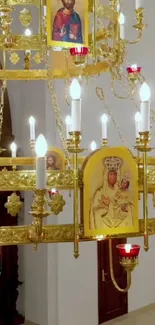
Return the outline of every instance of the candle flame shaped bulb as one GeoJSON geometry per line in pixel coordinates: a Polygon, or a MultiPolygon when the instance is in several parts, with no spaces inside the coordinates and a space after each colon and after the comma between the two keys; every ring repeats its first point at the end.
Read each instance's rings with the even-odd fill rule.
{"type": "Polygon", "coordinates": [[[149,101],[151,96],[151,92],[149,87],[147,83],[145,82],[144,82],[141,87],[140,90],[139,95],[140,93],[140,95],[141,102],[147,102],[149,101]]]}
{"type": "Polygon", "coordinates": [[[12,157],[16,157],[17,145],[16,146],[15,142],[13,142],[10,147],[12,152],[12,157]]]}
{"type": "Polygon", "coordinates": [[[47,152],[47,142],[45,138],[42,134],[40,134],[37,139],[36,142],[35,149],[37,157],[45,157],[45,156],[47,152]]]}
{"type": "Polygon", "coordinates": [[[119,16],[119,23],[120,25],[124,25],[125,23],[125,17],[123,13],[121,12],[119,16]]]}
{"type": "Polygon", "coordinates": [[[77,79],[73,79],[71,84],[70,87],[70,93],[71,97],[73,100],[77,100],[81,98],[81,87],[77,79]]]}
{"type": "Polygon", "coordinates": [[[35,119],[32,115],[29,119],[30,129],[30,140],[35,140],[35,119]]]}
{"type": "Polygon", "coordinates": [[[97,147],[97,146],[95,141],[92,141],[90,145],[91,151],[95,151],[97,147]]]}
{"type": "Polygon", "coordinates": [[[107,139],[107,124],[108,118],[106,114],[104,114],[101,116],[102,130],[102,139],[107,139]]]}

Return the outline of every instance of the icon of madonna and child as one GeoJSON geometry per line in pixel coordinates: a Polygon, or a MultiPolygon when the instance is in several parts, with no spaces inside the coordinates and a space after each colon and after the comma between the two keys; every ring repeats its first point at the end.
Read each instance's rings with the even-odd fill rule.
{"type": "MultiPolygon", "coordinates": [[[[94,230],[110,229],[114,229],[114,234],[119,233],[118,229],[121,228],[123,229],[127,228],[132,230],[139,223],[135,220],[138,220],[138,204],[137,206],[138,198],[138,193],[137,180],[135,180],[136,171],[135,174],[133,174],[129,164],[126,164],[122,158],[114,156],[105,157],[102,161],[103,163],[102,167],[103,169],[102,175],[103,175],[102,185],[98,187],[93,185],[93,191],[91,191],[91,197],[89,194],[89,229],[94,230]]],[[[95,168],[93,172],[94,174],[92,181],[93,181],[95,174],[95,168]]]]}

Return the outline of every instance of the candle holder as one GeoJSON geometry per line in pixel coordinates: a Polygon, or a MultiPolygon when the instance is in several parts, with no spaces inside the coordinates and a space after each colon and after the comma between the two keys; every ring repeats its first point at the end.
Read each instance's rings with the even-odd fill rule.
{"type": "Polygon", "coordinates": [[[70,132],[71,140],[68,149],[69,152],[73,153],[73,166],[74,184],[74,257],[77,258],[79,257],[79,229],[78,210],[78,186],[78,153],[84,152],[82,151],[85,149],[81,149],[80,146],[82,136],[80,131],[73,131],[75,132],[70,132]]]}
{"type": "Polygon", "coordinates": [[[43,219],[51,214],[50,211],[49,211],[44,208],[46,203],[47,203],[47,200],[45,196],[46,194],[46,190],[44,189],[37,189],[34,194],[34,199],[31,208],[33,209],[28,213],[31,214],[33,216],[34,220],[32,223],[31,230],[30,228],[29,235],[29,239],[36,245],[35,247],[37,248],[37,244],[44,238],[43,225],[43,219]]]}
{"type": "Polygon", "coordinates": [[[139,80],[141,71],[141,67],[137,66],[139,67],[131,67],[133,66],[127,68],[128,78],[131,83],[131,84],[135,85],[135,83],[139,80]]]}
{"type": "Polygon", "coordinates": [[[137,24],[133,25],[133,29],[134,28],[139,31],[142,32],[147,26],[147,25],[143,23],[144,15],[144,10],[146,10],[142,7],[140,8],[139,8],[135,10],[136,16],[137,24]]]}
{"type": "Polygon", "coordinates": [[[137,149],[141,152],[148,152],[152,150],[152,148],[150,146],[150,142],[151,138],[150,133],[149,131],[144,131],[146,132],[139,132],[140,136],[139,142],[137,146],[137,149]]]}
{"type": "Polygon", "coordinates": [[[102,139],[101,143],[101,147],[107,147],[107,138],[103,139],[102,139]]]}
{"type": "Polygon", "coordinates": [[[35,140],[32,140],[31,138],[30,143],[30,147],[33,153],[35,153],[35,140]]]}
{"type": "Polygon", "coordinates": [[[140,246],[136,245],[131,245],[130,251],[129,249],[127,252],[126,248],[126,245],[122,244],[123,245],[117,245],[116,248],[117,248],[119,253],[120,263],[124,268],[127,273],[127,283],[126,288],[120,288],[116,281],[114,274],[113,263],[112,243],[112,242],[111,238],[110,240],[109,238],[109,254],[110,272],[111,278],[114,285],[116,289],[120,292],[124,293],[128,291],[131,285],[131,273],[134,269],[138,262],[138,255],[140,250],[140,246]]]}
{"type": "Polygon", "coordinates": [[[86,47],[74,47],[76,48],[71,48],[70,51],[70,53],[73,59],[74,64],[78,67],[85,66],[87,62],[88,48],[86,47]]]}
{"type": "Polygon", "coordinates": [[[140,246],[138,245],[131,245],[129,249],[126,248],[128,247],[125,247],[129,245],[130,244],[121,244],[116,246],[117,249],[119,254],[120,263],[124,268],[126,272],[132,272],[137,264],[138,264],[138,257],[140,249],[140,246]]]}

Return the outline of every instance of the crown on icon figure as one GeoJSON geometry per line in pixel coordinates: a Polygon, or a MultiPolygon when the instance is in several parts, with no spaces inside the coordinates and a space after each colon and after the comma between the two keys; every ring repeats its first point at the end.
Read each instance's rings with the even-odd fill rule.
{"type": "Polygon", "coordinates": [[[130,180],[130,176],[129,173],[125,173],[122,178],[123,181],[129,181],[130,180]]]}
{"type": "Polygon", "coordinates": [[[109,171],[117,171],[121,165],[122,163],[122,162],[121,158],[117,157],[107,157],[106,159],[105,157],[104,163],[106,167],[107,167],[109,171]]]}

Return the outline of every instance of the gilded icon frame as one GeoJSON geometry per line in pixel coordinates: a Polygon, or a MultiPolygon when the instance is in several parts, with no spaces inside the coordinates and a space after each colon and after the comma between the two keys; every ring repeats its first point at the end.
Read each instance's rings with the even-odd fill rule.
{"type": "MultiPolygon", "coordinates": [[[[88,13],[88,4],[89,6],[88,0],[79,0],[81,4],[81,5],[85,8],[81,8],[79,16],[80,15],[82,11],[83,14],[83,9],[84,9],[83,19],[81,19],[82,23],[85,26],[81,29],[83,30],[82,36],[83,34],[84,41],[83,43],[69,42],[58,41],[52,40],[52,29],[54,18],[58,10],[56,10],[53,14],[52,6],[53,2],[56,2],[53,0],[47,0],[47,42],[48,46],[52,47],[56,50],[57,49],[63,49],[61,48],[68,49],[74,47],[88,47],[88,34],[89,30],[88,13]]],[[[76,10],[76,2],[75,4],[75,12],[76,10]]]]}
{"type": "Polygon", "coordinates": [[[65,168],[65,157],[63,151],[58,148],[54,147],[49,147],[46,156],[46,162],[47,170],[50,170],[50,169],[48,169],[48,158],[52,157],[50,156],[54,157],[55,168],[53,168],[51,167],[51,170],[60,170],[64,170],[65,168]]]}
{"type": "MultiPolygon", "coordinates": [[[[123,234],[136,233],[139,231],[138,208],[138,167],[134,158],[127,148],[123,147],[116,147],[112,148],[104,148],[97,151],[90,155],[84,167],[83,178],[83,209],[84,231],[84,235],[87,237],[92,237],[97,238],[98,236],[115,235],[123,234]],[[121,225],[109,227],[104,225],[104,227],[92,227],[93,214],[92,213],[92,206],[94,209],[93,203],[93,199],[95,203],[95,199],[96,191],[94,191],[94,197],[92,194],[92,187],[95,186],[91,184],[93,177],[93,172],[97,169],[100,163],[101,169],[103,161],[108,157],[119,157],[122,161],[122,165],[125,171],[125,166],[128,166],[128,172],[130,172],[131,178],[129,183],[132,189],[133,197],[133,208],[129,211],[134,211],[131,214],[132,223],[128,226],[121,225]]],[[[121,169],[119,170],[120,180],[119,185],[122,182],[121,177],[121,169]]],[[[104,223],[104,219],[100,219],[100,224],[104,223]]],[[[104,217],[104,213],[102,216],[102,206],[101,209],[101,216],[100,218],[104,217]]],[[[105,167],[103,167],[103,176],[105,172],[105,167]]],[[[102,183],[103,185],[104,180],[104,175],[103,177],[102,183]]],[[[107,185],[109,180],[106,180],[107,185]]],[[[116,219],[116,224],[119,220],[116,219]]],[[[100,173],[97,170],[96,173],[100,173]]],[[[113,210],[115,215],[115,211],[117,210],[113,210]]],[[[94,218],[95,220],[95,213],[94,218]]],[[[108,176],[108,170],[107,173],[108,176]]],[[[98,208],[96,204],[97,209],[98,208]]]]}

